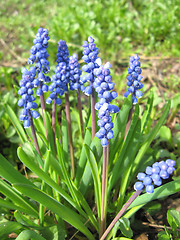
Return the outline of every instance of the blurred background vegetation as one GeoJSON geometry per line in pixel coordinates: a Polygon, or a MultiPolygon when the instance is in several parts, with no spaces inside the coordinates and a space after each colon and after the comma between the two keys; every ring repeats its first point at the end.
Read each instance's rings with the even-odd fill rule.
{"type": "Polygon", "coordinates": [[[143,70],[144,96],[140,103],[143,112],[148,96],[153,92],[155,99],[153,112],[151,116],[152,122],[159,118],[164,104],[166,100],[172,99],[171,111],[165,127],[160,131],[154,146],[154,153],[156,157],[171,157],[176,160],[179,159],[180,147],[180,124],[179,119],[180,95],[179,91],[180,83],[179,69],[180,63],[178,56],[180,55],[180,47],[179,43],[180,35],[180,4],[179,0],[86,0],[63,0],[59,1],[53,0],[1,0],[0,5],[0,121],[0,138],[1,152],[12,162],[16,161],[16,148],[19,140],[12,125],[4,109],[3,104],[9,103],[18,114],[19,110],[16,105],[18,98],[18,83],[21,78],[20,68],[26,65],[26,61],[29,56],[34,37],[39,27],[43,27],[49,29],[50,41],[48,52],[50,55],[49,60],[52,74],[55,67],[57,44],[60,39],[64,39],[68,43],[70,54],[77,53],[81,59],[82,47],[82,42],[87,39],[90,35],[94,38],[97,46],[100,52],[100,56],[104,62],[110,61],[112,65],[112,75],[116,85],[116,90],[119,95],[118,102],[121,107],[124,93],[126,89],[126,81],[128,62],[130,56],[136,53],[140,56],[143,70]]]}

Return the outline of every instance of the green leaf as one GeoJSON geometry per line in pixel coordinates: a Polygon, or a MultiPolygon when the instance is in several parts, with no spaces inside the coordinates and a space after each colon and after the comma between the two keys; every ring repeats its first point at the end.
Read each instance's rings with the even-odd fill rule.
{"type": "Polygon", "coordinates": [[[48,112],[44,111],[44,116],[46,124],[48,136],[49,147],[51,151],[53,154],[54,156],[55,154],[55,148],[54,139],[52,127],[49,114],[48,112]]]}
{"type": "Polygon", "coordinates": [[[81,211],[81,209],[79,210],[79,207],[77,205],[69,195],[53,180],[49,177],[49,175],[39,168],[39,166],[34,162],[34,158],[32,156],[28,156],[22,149],[22,148],[19,147],[17,151],[18,155],[18,156],[23,163],[34,173],[41,179],[47,183],[53,189],[59,192],[62,197],[68,201],[71,205],[77,209],[77,210],[81,211]]]}
{"type": "Polygon", "coordinates": [[[48,240],[46,239],[40,235],[35,232],[31,230],[25,230],[21,232],[16,239],[17,240],[31,240],[29,239],[38,240],[48,240]]]}
{"type": "Polygon", "coordinates": [[[180,191],[180,179],[165,184],[155,189],[153,193],[152,194],[144,193],[144,194],[137,197],[129,207],[127,210],[130,210],[123,216],[127,218],[129,218],[130,217],[143,206],[149,202],[154,200],[169,196],[170,195],[174,194],[179,191],[180,191]]]}
{"type": "Polygon", "coordinates": [[[160,129],[160,136],[163,140],[167,141],[171,141],[171,132],[170,128],[169,128],[166,126],[162,126],[160,129]]]}
{"type": "Polygon", "coordinates": [[[101,185],[99,173],[97,164],[96,159],[93,153],[89,147],[89,146],[85,144],[85,148],[88,161],[89,161],[92,174],[94,182],[95,192],[96,200],[97,204],[98,216],[100,220],[101,212],[101,185]]]}
{"type": "Polygon", "coordinates": [[[6,160],[0,153],[0,176],[5,179],[12,184],[15,183],[23,183],[29,185],[33,185],[33,184],[17,171],[8,161],[9,160],[6,160]]]}
{"type": "MultiPolygon", "coordinates": [[[[91,163],[87,162],[84,170],[82,178],[80,183],[80,187],[79,189],[82,194],[85,195],[86,191],[87,192],[90,185],[91,179],[92,181],[92,176],[91,171],[90,164],[91,163]]],[[[96,137],[95,136],[92,142],[91,141],[90,147],[96,158],[96,159],[100,161],[102,154],[102,148],[100,140],[96,137]]],[[[85,154],[85,159],[87,159],[86,155],[85,154]]],[[[87,145],[89,146],[88,143],[87,145]]]]}
{"type": "Polygon", "coordinates": [[[171,210],[168,210],[167,214],[167,218],[168,222],[171,227],[173,232],[176,232],[176,229],[179,228],[180,228],[180,213],[174,209],[169,209],[171,210]]]}
{"type": "Polygon", "coordinates": [[[94,240],[94,238],[93,236],[81,220],[81,217],[74,211],[65,206],[43,192],[37,188],[35,187],[31,187],[27,185],[21,184],[14,184],[14,187],[25,195],[26,195],[32,199],[40,203],[46,207],[54,213],[61,217],[64,220],[76,228],[80,231],[91,240],[91,239],[94,240]]]}
{"type": "Polygon", "coordinates": [[[50,227],[45,227],[41,232],[40,230],[41,235],[47,239],[56,240],[65,240],[66,236],[67,236],[66,232],[63,227],[59,224],[56,224],[50,227]]]}
{"type": "Polygon", "coordinates": [[[120,219],[119,220],[119,227],[123,235],[129,238],[131,238],[133,235],[132,229],[130,227],[130,221],[127,219],[123,217],[120,219]]]}
{"type": "Polygon", "coordinates": [[[67,122],[66,117],[64,111],[62,113],[62,125],[61,129],[62,135],[62,142],[65,158],[66,162],[64,163],[69,166],[69,159],[70,161],[69,152],[69,148],[68,133],[67,122]]]}
{"type": "Polygon", "coordinates": [[[158,122],[147,137],[147,138],[140,149],[133,163],[133,166],[132,175],[135,175],[139,168],[139,166],[143,157],[149,146],[157,134],[160,128],[164,123],[165,122],[169,112],[171,103],[170,104],[170,101],[166,104],[165,109],[158,122]]]}
{"type": "Polygon", "coordinates": [[[7,235],[18,230],[22,228],[22,225],[19,223],[12,221],[7,221],[0,224],[0,236],[1,238],[9,236],[7,235]]]}
{"type": "Polygon", "coordinates": [[[18,205],[21,209],[25,209],[23,211],[33,216],[38,216],[38,213],[36,209],[35,211],[35,205],[33,208],[32,204],[29,203],[28,200],[23,197],[18,193],[17,193],[15,189],[14,189],[8,184],[4,181],[0,179],[0,187],[1,193],[2,193],[11,200],[14,204],[18,205]]]}
{"type": "Polygon", "coordinates": [[[109,157],[110,164],[111,163],[111,159],[113,160],[116,153],[120,146],[116,143],[120,143],[121,144],[124,137],[124,133],[125,131],[126,125],[128,118],[129,112],[132,107],[132,96],[130,95],[129,94],[128,98],[124,98],[123,104],[117,117],[115,120],[114,126],[113,130],[114,136],[109,143],[109,148],[111,149],[109,157]]]}
{"type": "Polygon", "coordinates": [[[135,109],[135,110],[131,123],[128,133],[122,146],[121,150],[118,155],[115,164],[111,173],[111,175],[109,179],[108,188],[108,196],[112,188],[117,181],[122,175],[124,170],[124,160],[125,156],[129,150],[130,152],[131,150],[129,146],[133,141],[133,135],[135,128],[136,130],[136,126],[139,116],[139,106],[137,105],[135,109]]]}
{"type": "Polygon", "coordinates": [[[153,100],[154,98],[153,93],[148,99],[145,109],[145,110],[142,117],[141,122],[141,132],[143,133],[148,122],[150,118],[150,115],[152,110],[153,104],[153,100]]]}
{"type": "Polygon", "coordinates": [[[20,138],[22,143],[26,142],[27,141],[28,141],[26,134],[21,124],[20,123],[20,122],[16,115],[10,106],[8,104],[4,106],[8,115],[9,115],[9,117],[13,124],[16,129],[17,132],[20,138]]]}
{"type": "MultiPolygon", "coordinates": [[[[78,185],[83,174],[85,166],[86,166],[87,159],[86,157],[86,153],[84,145],[83,145],[80,156],[78,163],[78,165],[75,178],[75,184],[78,185]]],[[[86,129],[85,134],[84,140],[84,144],[87,144],[89,147],[92,141],[92,136],[90,131],[88,130],[90,129],[86,129]]]]}
{"type": "Polygon", "coordinates": [[[118,202],[117,207],[118,205],[118,211],[121,209],[124,199],[125,194],[131,180],[131,172],[133,164],[133,162],[139,148],[141,136],[141,123],[140,118],[137,122],[133,132],[131,141],[129,143],[128,148],[125,155],[124,156],[124,160],[122,165],[121,163],[121,169],[123,169],[123,174],[121,170],[120,173],[119,172],[121,179],[120,189],[119,193],[118,202]]]}
{"type": "Polygon", "coordinates": [[[162,231],[158,233],[158,240],[170,240],[173,239],[168,236],[170,235],[167,235],[165,231],[162,231]]]}
{"type": "Polygon", "coordinates": [[[16,220],[16,221],[23,225],[27,227],[29,227],[37,229],[39,229],[43,228],[33,222],[29,219],[23,215],[18,211],[16,211],[14,212],[14,216],[16,220]]]}

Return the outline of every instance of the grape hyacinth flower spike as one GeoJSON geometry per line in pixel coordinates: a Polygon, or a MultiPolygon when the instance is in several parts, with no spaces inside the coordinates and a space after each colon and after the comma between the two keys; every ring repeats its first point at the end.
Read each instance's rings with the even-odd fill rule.
{"type": "Polygon", "coordinates": [[[108,144],[110,139],[114,137],[112,127],[113,129],[112,117],[110,116],[112,113],[116,113],[119,112],[119,108],[115,105],[109,103],[117,97],[117,93],[114,91],[112,91],[114,87],[115,84],[111,81],[112,79],[109,68],[111,67],[111,65],[108,61],[105,65],[102,65],[98,68],[94,69],[94,75],[96,76],[95,80],[93,84],[94,87],[96,92],[97,92],[100,99],[95,105],[95,109],[99,111],[98,115],[99,119],[97,123],[100,128],[100,130],[95,134],[101,141],[101,145],[105,148],[108,144]]]}
{"type": "Polygon", "coordinates": [[[82,111],[81,96],[80,91],[84,91],[85,88],[83,84],[80,80],[80,75],[81,77],[82,71],[80,69],[80,64],[78,62],[78,58],[77,54],[73,54],[69,59],[69,64],[71,80],[69,84],[70,88],[70,90],[76,90],[77,92],[77,99],[79,114],[80,119],[80,123],[82,139],[84,139],[84,131],[83,124],[82,111]]]}
{"type": "Polygon", "coordinates": [[[34,92],[33,90],[34,86],[33,82],[36,75],[36,70],[34,67],[30,67],[29,71],[25,68],[24,68],[21,70],[22,74],[22,78],[19,83],[20,89],[19,88],[18,93],[21,97],[21,99],[17,103],[19,107],[23,107],[23,109],[22,109],[19,117],[20,121],[24,121],[24,128],[27,128],[31,126],[31,127],[33,138],[37,152],[40,154],[40,152],[34,127],[33,120],[33,118],[37,119],[40,115],[39,114],[35,109],[37,108],[37,103],[34,102],[35,98],[34,95],[33,97],[34,92]]]}
{"type": "Polygon", "coordinates": [[[175,166],[176,162],[174,160],[168,159],[165,161],[157,162],[152,165],[152,167],[148,166],[146,169],[145,173],[138,173],[137,177],[139,181],[135,183],[134,188],[136,190],[135,192],[124,205],[122,208],[113,220],[100,239],[100,240],[104,240],[116,223],[135,199],[140,195],[144,188],[147,193],[150,194],[154,192],[154,185],[159,186],[163,185],[162,184],[162,179],[168,179],[170,174],[172,174],[175,170],[175,166]]]}
{"type": "Polygon", "coordinates": [[[72,172],[72,178],[74,178],[75,174],[74,156],[72,138],[71,120],[70,115],[70,107],[68,89],[68,85],[71,81],[72,77],[70,73],[69,60],[69,52],[68,47],[65,41],[61,39],[58,43],[57,58],[57,65],[55,71],[55,75],[52,76],[52,83],[49,87],[49,91],[53,92],[49,95],[49,96],[46,101],[47,104],[51,104],[53,100],[54,101],[53,105],[52,126],[53,124],[54,140],[55,138],[55,122],[56,104],[59,105],[61,104],[61,100],[59,97],[65,94],[65,100],[66,116],[68,128],[69,145],[70,149],[71,166],[72,172]]]}
{"type": "Polygon", "coordinates": [[[109,68],[111,67],[111,64],[108,62],[104,65],[101,64],[99,60],[100,67],[94,69],[93,73],[96,77],[93,86],[98,94],[98,97],[101,99],[96,103],[95,108],[99,111],[98,115],[99,119],[97,123],[100,128],[100,129],[95,135],[101,140],[101,144],[103,148],[103,158],[102,181],[102,194],[101,215],[100,213],[101,218],[100,235],[101,237],[106,227],[106,222],[107,202],[107,185],[108,173],[109,151],[109,139],[111,139],[114,137],[112,127],[113,129],[113,124],[112,120],[111,113],[115,113],[119,112],[119,108],[115,105],[109,103],[117,97],[117,93],[111,90],[113,90],[115,84],[111,81],[112,79],[109,68]]]}
{"type": "Polygon", "coordinates": [[[135,190],[143,190],[145,187],[145,191],[150,194],[154,192],[154,186],[161,186],[162,184],[162,180],[164,179],[168,179],[170,174],[172,174],[173,173],[175,169],[174,167],[176,163],[174,160],[168,159],[166,161],[157,162],[152,165],[152,167],[148,166],[146,169],[145,173],[138,173],[137,177],[139,181],[136,182],[134,186],[135,190]]]}
{"type": "Polygon", "coordinates": [[[91,36],[88,37],[88,41],[84,41],[83,44],[84,49],[83,50],[83,56],[82,58],[86,64],[82,67],[82,70],[87,73],[81,77],[80,82],[83,84],[87,82],[88,80],[90,83],[91,84],[84,89],[84,93],[89,96],[91,96],[91,108],[92,126],[92,138],[94,138],[96,131],[96,124],[95,105],[95,96],[93,84],[94,82],[94,72],[93,74],[94,69],[98,68],[99,67],[97,59],[98,59],[98,55],[99,51],[94,42],[94,40],[91,36]]]}
{"type": "Polygon", "coordinates": [[[140,82],[143,77],[142,77],[141,73],[142,71],[140,67],[140,63],[139,59],[140,59],[138,55],[136,53],[135,56],[131,56],[129,62],[129,68],[127,69],[129,74],[131,74],[127,77],[128,83],[127,81],[128,91],[123,95],[126,97],[130,94],[132,94],[132,101],[134,105],[137,104],[139,97],[140,99],[143,95],[143,93],[138,89],[141,89],[143,86],[144,85],[140,82]]]}
{"type": "Polygon", "coordinates": [[[132,94],[132,101],[133,105],[129,112],[128,121],[126,126],[124,139],[124,141],[126,137],[129,129],[133,113],[133,106],[137,104],[138,103],[138,99],[142,97],[143,95],[143,93],[138,89],[141,89],[143,86],[144,85],[140,82],[143,77],[142,77],[141,73],[142,71],[140,67],[141,65],[139,59],[140,59],[138,55],[136,53],[135,56],[131,56],[129,62],[129,68],[127,69],[129,74],[127,77],[128,83],[127,81],[128,91],[125,92],[124,96],[127,97],[131,94],[132,94]]]}
{"type": "Polygon", "coordinates": [[[50,77],[46,75],[50,70],[49,65],[49,61],[47,60],[49,56],[48,52],[47,54],[48,42],[49,38],[48,31],[47,29],[39,28],[35,39],[33,40],[34,46],[32,46],[30,51],[31,53],[27,61],[28,64],[34,64],[35,62],[35,66],[37,75],[33,82],[34,83],[34,87],[38,87],[36,93],[39,97],[40,96],[42,112],[42,115],[44,123],[46,134],[47,137],[47,130],[44,115],[45,107],[44,92],[48,92],[48,88],[47,83],[50,82],[50,77]]]}

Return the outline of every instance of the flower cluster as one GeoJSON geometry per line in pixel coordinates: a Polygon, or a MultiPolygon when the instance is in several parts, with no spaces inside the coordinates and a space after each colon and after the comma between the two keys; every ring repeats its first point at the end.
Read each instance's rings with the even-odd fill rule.
{"type": "Polygon", "coordinates": [[[19,83],[20,88],[18,92],[19,95],[21,95],[21,99],[17,103],[19,107],[23,107],[23,109],[21,111],[19,118],[22,121],[24,121],[24,127],[27,128],[30,126],[30,121],[31,115],[33,118],[37,118],[39,117],[39,113],[36,111],[30,109],[35,109],[37,108],[37,104],[34,101],[35,99],[33,95],[34,79],[34,78],[36,75],[36,69],[33,67],[32,66],[29,70],[29,71],[25,68],[22,69],[22,78],[19,83]]]}
{"type": "Polygon", "coordinates": [[[82,71],[80,69],[80,64],[78,62],[78,58],[77,54],[72,54],[74,55],[70,56],[69,61],[69,66],[70,70],[71,80],[69,84],[70,88],[70,90],[74,90],[81,89],[79,90],[84,91],[85,89],[85,87],[84,87],[82,82],[80,81],[80,77],[82,73],[82,71]]]}
{"type": "Polygon", "coordinates": [[[69,59],[69,53],[67,45],[65,41],[64,40],[60,40],[58,44],[57,59],[57,63],[58,63],[55,70],[55,75],[52,76],[52,83],[49,87],[49,91],[51,91],[52,92],[46,101],[47,104],[51,104],[54,99],[56,102],[56,104],[60,105],[61,103],[61,99],[57,97],[59,96],[57,95],[61,96],[66,92],[68,91],[68,84],[70,81],[72,77],[70,76],[69,59]]]}
{"type": "Polygon", "coordinates": [[[92,94],[93,88],[92,90],[94,79],[94,77],[93,70],[99,67],[98,62],[97,64],[98,55],[99,51],[94,42],[94,40],[93,38],[89,36],[88,39],[88,41],[84,41],[83,44],[84,49],[83,50],[83,56],[82,58],[86,64],[82,67],[82,70],[88,74],[81,76],[81,78],[80,80],[82,84],[86,83],[88,81],[90,82],[90,86],[88,86],[84,89],[84,93],[89,96],[90,95],[92,94]]]}
{"type": "Polygon", "coordinates": [[[49,40],[48,31],[47,29],[39,28],[35,39],[33,40],[34,46],[32,46],[30,52],[32,53],[31,54],[27,61],[29,63],[27,64],[32,64],[35,62],[36,62],[35,66],[37,74],[36,82],[35,87],[39,86],[36,93],[39,96],[43,95],[43,92],[47,92],[48,90],[48,86],[45,84],[48,83],[50,81],[50,77],[43,75],[46,74],[50,71],[49,64],[48,60],[47,59],[49,56],[48,52],[47,54],[48,40],[49,40]]]}
{"type": "Polygon", "coordinates": [[[99,119],[97,123],[100,128],[100,130],[95,134],[100,140],[101,138],[101,145],[104,147],[108,145],[108,140],[114,137],[112,129],[113,128],[112,117],[109,115],[112,113],[116,113],[120,110],[119,109],[116,105],[109,104],[111,101],[117,97],[117,93],[111,89],[113,89],[115,84],[111,81],[112,79],[109,68],[111,67],[110,62],[106,63],[106,64],[94,69],[93,74],[97,76],[94,81],[93,86],[98,94],[98,97],[101,99],[95,104],[95,108],[99,111],[98,115],[99,119]]]}
{"type": "Polygon", "coordinates": [[[152,165],[152,167],[148,166],[146,169],[145,173],[139,173],[137,176],[138,180],[141,180],[137,182],[136,182],[134,186],[135,190],[140,190],[144,189],[145,186],[146,188],[146,192],[149,193],[153,193],[154,191],[154,186],[155,185],[158,186],[162,185],[162,179],[168,179],[170,174],[172,174],[173,173],[175,169],[174,167],[176,163],[174,160],[168,159],[166,161],[157,162],[152,165]],[[153,182],[155,184],[153,186],[153,182]]]}
{"type": "Polygon", "coordinates": [[[132,100],[133,104],[135,104],[139,101],[137,100],[142,97],[143,93],[140,91],[138,90],[141,89],[143,86],[144,85],[140,82],[143,77],[142,77],[141,73],[142,71],[140,67],[139,57],[136,53],[135,56],[131,56],[129,62],[129,68],[127,69],[129,74],[131,74],[127,77],[128,83],[127,81],[127,86],[129,87],[127,92],[125,92],[124,96],[127,97],[131,92],[132,94],[132,100]]]}

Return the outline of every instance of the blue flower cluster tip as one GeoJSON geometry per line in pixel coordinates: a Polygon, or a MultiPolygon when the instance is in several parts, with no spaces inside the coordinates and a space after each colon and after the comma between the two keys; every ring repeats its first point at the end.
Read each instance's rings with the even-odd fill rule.
{"type": "Polygon", "coordinates": [[[112,79],[109,68],[111,67],[110,63],[108,61],[106,64],[94,69],[93,73],[96,77],[94,81],[93,86],[98,94],[98,96],[100,99],[95,105],[96,110],[99,110],[98,117],[99,119],[97,123],[100,128],[98,132],[94,135],[100,139],[101,139],[101,145],[105,148],[108,144],[110,139],[114,137],[112,127],[113,129],[113,125],[112,118],[110,115],[111,113],[115,113],[119,112],[119,108],[115,105],[110,104],[111,101],[117,97],[117,93],[114,91],[112,91],[114,87],[114,83],[111,81],[112,79]]]}
{"type": "Polygon", "coordinates": [[[135,104],[139,101],[137,100],[143,96],[143,93],[138,89],[141,89],[143,86],[144,85],[140,82],[143,77],[142,77],[141,73],[142,71],[140,67],[140,63],[139,59],[140,59],[138,55],[136,53],[135,56],[131,56],[129,62],[129,68],[127,69],[129,74],[131,74],[127,77],[128,83],[127,81],[128,91],[123,95],[126,97],[130,94],[132,94],[132,100],[133,104],[135,104]]]}
{"type": "Polygon", "coordinates": [[[134,188],[136,190],[143,190],[145,187],[147,193],[153,193],[154,191],[154,185],[159,186],[163,185],[162,184],[162,179],[168,179],[170,174],[172,174],[175,170],[174,165],[175,167],[176,162],[174,160],[168,159],[165,161],[157,162],[152,165],[152,167],[148,166],[146,169],[145,173],[139,172],[141,173],[138,173],[137,177],[139,181],[135,183],[134,188]]]}
{"type": "Polygon", "coordinates": [[[55,75],[52,76],[52,82],[50,86],[49,87],[49,91],[53,92],[49,95],[49,96],[46,101],[47,104],[51,104],[53,100],[55,100],[57,105],[60,105],[61,103],[61,99],[57,96],[62,96],[64,93],[68,91],[68,85],[67,85],[70,81],[70,77],[69,58],[69,52],[68,47],[65,41],[64,40],[60,40],[58,43],[57,58],[57,65],[55,71],[55,75]]]}
{"type": "Polygon", "coordinates": [[[87,82],[88,80],[90,83],[91,84],[84,89],[84,94],[88,95],[88,96],[92,94],[93,89],[94,75],[93,73],[94,69],[98,68],[99,66],[97,61],[98,57],[97,58],[99,51],[94,42],[94,40],[90,35],[88,38],[88,41],[84,41],[83,44],[84,49],[83,50],[83,56],[82,58],[86,64],[82,67],[82,70],[87,73],[86,74],[81,76],[80,82],[83,84],[87,82]]]}
{"type": "Polygon", "coordinates": [[[19,83],[20,89],[19,88],[18,93],[21,97],[21,99],[17,103],[19,107],[23,107],[23,109],[22,109],[19,117],[20,121],[24,121],[24,127],[27,128],[30,126],[31,115],[33,118],[37,118],[40,116],[38,112],[31,109],[35,109],[37,108],[37,104],[34,102],[35,98],[33,95],[34,93],[33,89],[34,87],[34,78],[36,75],[36,70],[34,67],[30,67],[29,71],[25,68],[22,69],[22,78],[19,83]]]}
{"type": "Polygon", "coordinates": [[[70,90],[74,90],[81,89],[79,90],[84,91],[85,89],[84,85],[83,87],[83,81],[82,83],[80,79],[82,72],[80,69],[80,64],[78,62],[78,58],[77,54],[72,54],[74,55],[70,56],[69,60],[69,64],[71,80],[69,84],[70,88],[70,90]]]}
{"type": "Polygon", "coordinates": [[[49,36],[48,35],[48,31],[47,29],[39,28],[35,39],[33,40],[34,46],[32,46],[30,52],[32,53],[31,54],[27,61],[28,64],[34,64],[35,62],[35,68],[37,73],[37,77],[34,81],[34,87],[38,87],[36,94],[39,96],[43,95],[43,93],[48,91],[48,85],[47,87],[46,83],[50,82],[50,77],[45,75],[46,74],[50,71],[49,65],[49,61],[47,60],[49,56],[49,55],[47,52],[49,36]]]}

